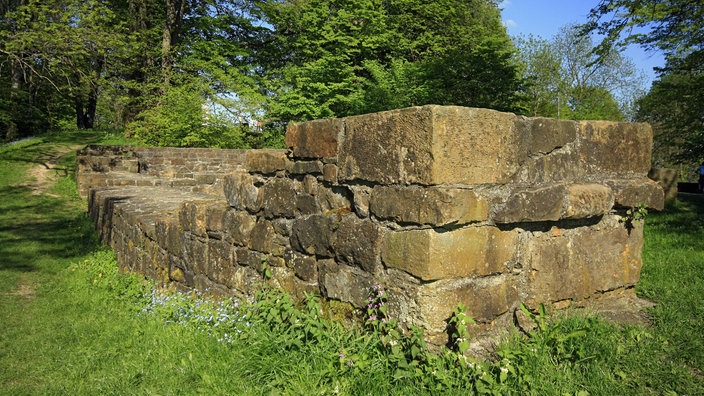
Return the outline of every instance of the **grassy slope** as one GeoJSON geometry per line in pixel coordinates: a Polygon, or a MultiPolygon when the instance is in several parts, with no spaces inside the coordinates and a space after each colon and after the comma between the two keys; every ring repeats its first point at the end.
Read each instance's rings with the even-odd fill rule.
{"type": "MultiPolygon", "coordinates": [[[[287,394],[333,393],[337,387],[343,394],[418,393],[413,383],[392,384],[382,362],[373,364],[367,373],[344,376],[335,370],[338,351],[331,345],[309,345],[299,350],[280,350],[283,335],[256,331],[228,347],[189,327],[170,325],[155,318],[137,315],[140,308],[128,294],[142,290],[137,282],[117,275],[109,253],[99,252],[82,204],[75,196],[70,176],[60,178],[51,195],[33,195],[29,187],[19,185],[26,180],[25,171],[55,154],[55,145],[84,140],[89,137],[74,134],[24,142],[11,147],[0,147],[0,394],[268,394],[280,391],[287,394]]],[[[549,332],[537,335],[529,342],[508,343],[503,350],[516,362],[519,375],[512,379],[516,389],[532,390],[534,394],[575,394],[580,390],[595,394],[704,394],[704,304],[704,229],[704,200],[700,197],[688,197],[672,212],[651,215],[647,220],[644,268],[638,292],[660,303],[653,311],[653,328],[615,327],[595,318],[576,318],[553,322],[549,332]],[[563,337],[576,329],[588,329],[584,335],[570,339],[563,337]]],[[[70,171],[73,155],[60,159],[58,169],[70,171]]]]}

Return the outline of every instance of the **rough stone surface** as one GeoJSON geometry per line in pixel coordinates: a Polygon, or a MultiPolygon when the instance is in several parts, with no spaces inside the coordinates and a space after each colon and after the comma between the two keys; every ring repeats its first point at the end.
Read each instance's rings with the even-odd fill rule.
{"type": "Polygon", "coordinates": [[[515,243],[517,235],[514,231],[502,231],[494,227],[467,227],[456,230],[440,232],[430,229],[387,232],[382,239],[381,256],[386,266],[403,270],[423,280],[431,280],[491,274],[501,272],[515,255],[515,243]]]}
{"type": "Polygon", "coordinates": [[[677,181],[677,173],[675,169],[661,168],[653,168],[648,172],[648,177],[654,181],[656,181],[664,191],[664,205],[671,205],[676,202],[678,190],[677,181]]]}
{"type": "Polygon", "coordinates": [[[507,182],[527,156],[527,133],[523,133],[525,128],[520,118],[512,114],[483,109],[457,107],[424,106],[346,118],[346,138],[338,154],[340,180],[362,180],[387,184],[478,184],[507,182]]]}
{"type": "Polygon", "coordinates": [[[556,150],[576,141],[578,134],[577,123],[573,121],[549,119],[550,118],[533,118],[530,122],[531,143],[529,153],[533,155],[539,154],[544,155],[549,154],[556,150]]]}
{"type": "Polygon", "coordinates": [[[338,119],[325,119],[302,123],[290,123],[287,128],[286,139],[286,144],[296,158],[321,158],[336,157],[338,153],[338,145],[344,131],[344,123],[338,119]]]}
{"type": "Polygon", "coordinates": [[[436,187],[430,188],[424,188],[417,186],[406,187],[396,186],[376,186],[372,191],[371,197],[370,210],[376,217],[402,223],[427,224],[437,226],[441,226],[449,224],[466,224],[472,222],[488,220],[488,202],[476,195],[473,191],[464,189],[436,187]]]}
{"type": "Polygon", "coordinates": [[[495,222],[504,224],[511,223],[551,221],[558,221],[561,217],[564,205],[566,188],[564,185],[553,185],[553,186],[525,189],[520,189],[512,193],[503,207],[496,212],[493,217],[495,222]]]}
{"type": "Polygon", "coordinates": [[[652,131],[648,124],[640,123],[620,123],[605,121],[580,121],[580,127],[582,143],[581,154],[582,161],[589,172],[597,173],[601,172],[623,174],[647,174],[651,166],[652,131]]]}
{"type": "Polygon", "coordinates": [[[299,252],[320,257],[334,257],[334,252],[333,247],[336,235],[335,232],[338,226],[339,221],[336,216],[313,215],[295,220],[292,227],[291,246],[299,252]]]}
{"type": "Polygon", "coordinates": [[[322,280],[322,287],[329,298],[351,303],[353,306],[360,307],[366,306],[367,302],[368,292],[373,284],[373,278],[370,274],[358,268],[336,263],[334,260],[326,260],[321,262],[322,280]]]}
{"type": "Polygon", "coordinates": [[[350,265],[359,267],[368,272],[373,274],[377,272],[379,251],[380,247],[380,230],[378,225],[367,219],[363,220],[352,214],[348,214],[342,218],[338,226],[335,239],[334,246],[336,257],[339,261],[350,265]]]}
{"type": "Polygon", "coordinates": [[[639,278],[641,263],[640,253],[642,248],[642,228],[639,224],[630,232],[613,216],[606,218],[596,227],[583,230],[575,230],[563,231],[556,229],[531,239],[528,244],[527,281],[528,285],[526,302],[534,305],[547,301],[579,300],[594,294],[634,286],[639,278]]]}
{"type": "Polygon", "coordinates": [[[614,202],[614,195],[610,188],[596,184],[576,184],[568,186],[568,203],[563,218],[572,219],[587,218],[607,214],[613,206],[614,202]]]}
{"type": "Polygon", "coordinates": [[[621,207],[629,208],[644,205],[649,208],[661,211],[664,207],[664,192],[657,182],[644,178],[632,179],[610,180],[604,182],[615,192],[615,205],[621,207]]]}
{"type": "Polygon", "coordinates": [[[224,193],[229,205],[238,210],[248,210],[252,212],[257,212],[261,209],[262,201],[258,188],[254,185],[255,178],[246,171],[237,171],[224,177],[224,193]]]}
{"type": "Polygon", "coordinates": [[[262,199],[262,205],[264,209],[264,215],[268,218],[282,217],[293,218],[295,214],[295,208],[297,191],[294,181],[290,179],[277,177],[272,179],[260,188],[260,192],[262,199]]]}
{"type": "Polygon", "coordinates": [[[245,167],[249,172],[267,174],[273,174],[279,171],[286,170],[289,166],[285,150],[251,150],[246,152],[245,167]]]}

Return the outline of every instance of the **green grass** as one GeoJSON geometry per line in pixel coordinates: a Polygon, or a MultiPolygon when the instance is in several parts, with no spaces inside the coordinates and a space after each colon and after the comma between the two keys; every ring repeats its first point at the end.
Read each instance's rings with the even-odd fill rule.
{"type": "Polygon", "coordinates": [[[75,153],[55,158],[65,147],[95,141],[122,142],[115,134],[73,133],[51,135],[0,147],[0,395],[103,394],[238,394],[250,395],[271,394],[466,394],[487,389],[502,394],[567,395],[704,395],[704,295],[704,199],[700,196],[684,196],[672,211],[647,216],[644,264],[638,293],[659,303],[650,313],[653,323],[651,327],[617,326],[597,317],[574,314],[551,318],[528,336],[515,336],[500,345],[498,361],[468,366],[456,354],[432,355],[423,350],[421,341],[395,334],[382,326],[374,332],[346,326],[321,316],[315,303],[297,309],[289,299],[276,293],[264,294],[256,304],[208,301],[197,297],[155,292],[151,284],[137,277],[119,273],[112,253],[99,246],[84,211],[85,203],[76,197],[73,179],[75,153]],[[28,169],[55,159],[56,183],[43,194],[35,195],[26,183],[28,169]]]}

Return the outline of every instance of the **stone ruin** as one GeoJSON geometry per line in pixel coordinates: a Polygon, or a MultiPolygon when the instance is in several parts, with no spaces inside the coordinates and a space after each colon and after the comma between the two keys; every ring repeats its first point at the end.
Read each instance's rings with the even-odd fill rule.
{"type": "Polygon", "coordinates": [[[308,292],[363,308],[372,285],[379,284],[387,291],[389,313],[404,323],[422,327],[430,344],[441,345],[446,342],[446,319],[461,302],[476,322],[470,332],[484,335],[512,325],[520,303],[536,308],[541,302],[555,307],[580,306],[607,298],[626,299],[632,296],[641,271],[642,224],[627,220],[626,209],[640,205],[659,210],[663,207],[662,187],[647,178],[651,163],[652,132],[648,124],[527,118],[491,110],[459,107],[423,106],[366,115],[289,124],[286,136],[287,150],[237,150],[107,147],[89,146],[77,155],[80,192],[89,197],[89,212],[103,240],[115,250],[120,266],[184,288],[206,289],[219,294],[248,296],[265,281],[299,298],[308,292]],[[271,278],[263,277],[263,262],[271,278]]]}

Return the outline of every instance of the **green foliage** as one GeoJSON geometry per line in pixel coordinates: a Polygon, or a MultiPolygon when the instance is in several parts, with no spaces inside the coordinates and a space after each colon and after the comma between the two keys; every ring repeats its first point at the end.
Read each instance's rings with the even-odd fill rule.
{"type": "Polygon", "coordinates": [[[650,49],[659,49],[670,55],[684,54],[702,50],[703,40],[700,32],[704,31],[704,5],[701,0],[673,0],[665,2],[654,0],[602,0],[590,12],[588,22],[582,27],[586,31],[595,31],[605,37],[599,48],[599,52],[610,51],[614,46],[631,43],[636,43],[650,49]]]}
{"type": "Polygon", "coordinates": [[[648,94],[639,101],[638,120],[650,123],[654,128],[654,163],[663,166],[672,166],[676,164],[686,164],[692,169],[704,160],[704,121],[700,115],[704,109],[704,100],[700,94],[704,88],[704,56],[700,53],[695,53],[682,58],[670,58],[665,69],[661,73],[659,79],[654,82],[648,94]]]}
{"type": "Polygon", "coordinates": [[[515,110],[517,101],[516,93],[521,85],[512,61],[513,52],[496,4],[490,1],[478,0],[468,3],[454,0],[431,2],[412,0],[380,1],[374,0],[343,1],[263,2],[259,5],[264,20],[271,25],[276,57],[263,58],[262,63],[269,72],[270,84],[267,88],[274,94],[268,102],[268,114],[279,120],[304,120],[326,117],[337,117],[431,103],[489,107],[501,110],[515,110]]]}
{"type": "Polygon", "coordinates": [[[704,29],[704,5],[703,1],[675,0],[666,2],[651,0],[603,0],[591,10],[588,22],[582,27],[585,32],[596,31],[605,37],[596,52],[600,55],[631,43],[636,43],[647,49],[664,52],[667,62],[665,68],[657,69],[660,78],[654,82],[649,93],[638,104],[637,119],[651,123],[654,128],[654,160],[658,165],[669,166],[683,164],[692,167],[701,163],[704,144],[704,128],[701,117],[704,107],[701,93],[704,85],[704,39],[701,33],[704,29]]]}
{"type": "Polygon", "coordinates": [[[140,113],[140,119],[128,125],[126,133],[133,136],[148,145],[186,147],[200,147],[245,148],[245,134],[248,127],[237,124],[237,120],[230,119],[226,114],[211,111],[207,99],[203,97],[203,86],[193,85],[172,86],[156,106],[140,113]]]}
{"type": "Polygon", "coordinates": [[[647,206],[644,204],[640,204],[626,210],[625,215],[620,220],[624,225],[629,232],[634,229],[637,223],[643,223],[645,219],[648,214],[647,206]]]}
{"type": "Polygon", "coordinates": [[[614,50],[599,57],[593,53],[595,46],[591,38],[580,34],[579,27],[569,25],[561,28],[554,37],[549,40],[530,36],[516,39],[525,80],[525,104],[528,115],[580,120],[587,119],[600,119],[620,121],[633,117],[634,102],[642,94],[643,76],[635,68],[632,61],[614,50]]]}

